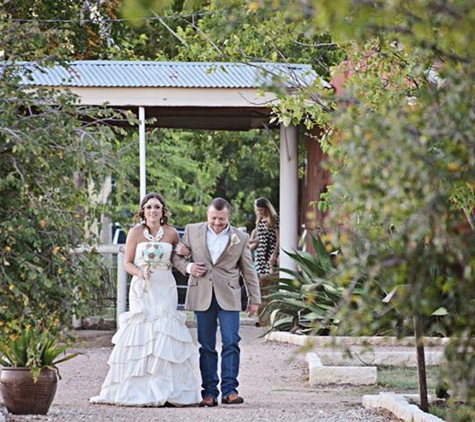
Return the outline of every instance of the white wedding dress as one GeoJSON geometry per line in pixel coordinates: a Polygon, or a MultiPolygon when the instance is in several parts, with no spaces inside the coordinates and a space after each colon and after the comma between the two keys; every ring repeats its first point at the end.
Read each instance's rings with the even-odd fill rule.
{"type": "Polygon", "coordinates": [[[137,245],[134,263],[141,268],[141,276],[132,278],[129,294],[130,311],[120,315],[118,330],[112,339],[115,346],[108,360],[109,370],[99,395],[90,399],[91,403],[101,403],[131,406],[194,405],[201,401],[197,348],[193,343],[191,335],[185,324],[186,315],[177,309],[177,292],[175,279],[172,273],[170,259],[173,246],[165,242],[142,242],[137,245]]]}

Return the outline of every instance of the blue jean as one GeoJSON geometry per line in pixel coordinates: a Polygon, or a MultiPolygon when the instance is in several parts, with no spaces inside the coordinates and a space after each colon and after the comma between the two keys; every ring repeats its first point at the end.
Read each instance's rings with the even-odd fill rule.
{"type": "Polygon", "coordinates": [[[221,356],[221,389],[222,397],[226,397],[232,393],[237,394],[239,366],[240,364],[240,352],[239,343],[241,339],[239,333],[239,311],[227,311],[222,309],[217,302],[214,293],[210,307],[207,311],[195,311],[197,326],[198,341],[200,345],[200,369],[202,380],[202,397],[212,397],[217,399],[219,394],[218,383],[219,385],[218,368],[218,353],[216,349],[216,341],[218,322],[219,320],[220,332],[222,341],[221,356]]]}

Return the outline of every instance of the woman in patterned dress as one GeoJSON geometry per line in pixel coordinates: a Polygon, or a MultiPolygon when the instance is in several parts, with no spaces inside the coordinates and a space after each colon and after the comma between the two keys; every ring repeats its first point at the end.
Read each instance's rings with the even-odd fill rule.
{"type": "MultiPolygon", "coordinates": [[[[262,197],[255,200],[254,207],[256,218],[255,228],[251,237],[250,246],[254,256],[254,264],[259,277],[261,290],[266,294],[265,287],[273,283],[271,275],[278,264],[279,248],[279,218],[273,205],[267,198],[262,197]]],[[[257,325],[265,325],[267,321],[261,316],[257,325]]]]}

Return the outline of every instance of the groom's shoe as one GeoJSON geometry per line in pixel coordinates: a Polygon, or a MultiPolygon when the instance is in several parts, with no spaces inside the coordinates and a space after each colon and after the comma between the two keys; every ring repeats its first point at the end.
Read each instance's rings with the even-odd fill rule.
{"type": "Polygon", "coordinates": [[[244,399],[240,396],[238,394],[232,393],[222,399],[222,403],[225,404],[242,404],[244,401],[244,399]]]}
{"type": "Polygon", "coordinates": [[[212,397],[208,396],[207,396],[202,399],[203,400],[199,403],[199,407],[213,407],[218,405],[218,404],[217,400],[212,397]]]}

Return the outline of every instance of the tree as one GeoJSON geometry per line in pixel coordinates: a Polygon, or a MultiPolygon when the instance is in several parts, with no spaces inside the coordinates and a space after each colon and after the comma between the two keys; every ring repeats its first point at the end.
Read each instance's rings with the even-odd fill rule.
{"type": "Polygon", "coordinates": [[[22,77],[28,78],[28,69],[15,63],[25,58],[33,59],[38,55],[37,65],[48,66],[49,62],[44,53],[51,36],[57,36],[52,31],[40,32],[36,23],[24,23],[20,26],[15,23],[0,21],[1,36],[0,51],[8,51],[8,61],[2,63],[0,70],[0,192],[0,281],[2,293],[0,297],[0,336],[15,336],[31,327],[38,327],[56,334],[71,324],[73,315],[82,316],[88,306],[88,299],[101,281],[101,266],[95,254],[77,255],[71,253],[74,249],[94,242],[92,227],[101,211],[101,204],[90,200],[95,192],[93,181],[97,187],[110,171],[113,153],[109,145],[110,130],[92,127],[90,110],[77,107],[75,98],[67,92],[61,93],[51,89],[26,89],[22,83],[22,77]],[[29,52],[22,52],[24,45],[19,41],[20,53],[12,49],[20,33],[28,38],[29,52]]]}
{"type": "MultiPolygon", "coordinates": [[[[278,10],[254,9],[245,1],[224,2],[220,1],[194,2],[169,1],[157,3],[139,0],[129,0],[122,9],[125,17],[133,15],[136,23],[127,30],[148,40],[143,47],[136,45],[133,36],[116,41],[116,45],[127,44],[132,50],[124,49],[122,57],[119,50],[110,49],[112,58],[125,58],[133,51],[130,57],[187,61],[234,61],[238,62],[265,61],[312,63],[320,74],[328,76],[330,66],[341,58],[341,53],[335,47],[327,33],[307,37],[309,21],[294,23],[285,18],[287,1],[278,10]],[[316,47],[320,54],[314,55],[316,47]],[[145,18],[156,16],[155,20],[145,18]],[[157,47],[150,50],[150,44],[157,47]]],[[[233,214],[233,222],[251,227],[254,217],[252,201],[257,196],[268,196],[278,205],[279,162],[278,135],[267,131],[253,131],[246,133],[172,131],[163,129],[151,132],[147,148],[148,186],[155,186],[166,195],[174,212],[173,222],[180,225],[204,217],[206,204],[211,197],[219,195],[233,200],[236,210],[233,214]],[[167,170],[157,164],[166,164],[167,170]]],[[[297,109],[308,97],[291,102],[286,92],[278,91],[282,99],[283,108],[275,110],[277,116],[282,115],[282,121],[299,123],[306,118],[304,106],[300,114],[288,110],[297,109]]],[[[130,148],[127,160],[132,164],[121,166],[122,179],[136,180],[137,164],[132,154],[134,149],[130,148]]],[[[138,185],[137,181],[126,190],[122,190],[115,200],[116,204],[125,204],[130,209],[134,207],[130,202],[138,185]]],[[[304,149],[301,155],[301,167],[304,168],[304,149]]]]}
{"type": "MultiPolygon", "coordinates": [[[[319,75],[328,76],[331,66],[341,60],[342,54],[327,32],[310,33],[311,22],[303,20],[297,22],[288,19],[288,10],[293,2],[274,2],[272,7],[256,7],[257,2],[238,1],[229,2],[211,1],[198,12],[196,21],[183,24],[175,30],[180,40],[177,46],[178,54],[173,58],[183,61],[218,61],[299,63],[311,64],[319,75]]],[[[235,152],[236,159],[226,157],[225,161],[230,165],[217,184],[216,195],[225,193],[240,202],[247,215],[240,216],[244,225],[252,226],[253,214],[252,200],[257,196],[268,196],[278,207],[279,161],[279,149],[278,134],[254,131],[238,136],[234,134],[222,136],[218,134],[212,136],[214,146],[223,145],[227,154],[235,152]]],[[[290,96],[277,85],[265,88],[276,91],[280,101],[280,106],[274,108],[275,120],[287,124],[294,123],[298,125],[303,121],[310,120],[315,124],[315,116],[322,117],[320,111],[304,106],[308,100],[308,92],[303,95],[290,96]]],[[[302,136],[300,152],[300,177],[305,173],[305,144],[302,136]]]]}
{"type": "MultiPolygon", "coordinates": [[[[474,33],[473,1],[435,2],[421,0],[412,2],[399,1],[343,2],[314,2],[305,11],[312,16],[316,31],[328,28],[335,39],[349,45],[346,72],[352,75],[347,81],[342,98],[327,98],[334,110],[327,138],[334,184],[329,195],[334,224],[344,222],[348,230],[339,240],[345,256],[340,280],[366,279],[368,284],[376,283],[389,293],[397,289],[397,308],[405,314],[423,317],[426,333],[440,333],[442,329],[453,337],[446,351],[450,378],[456,395],[475,409],[473,334],[473,316],[475,248],[473,225],[475,166],[474,131],[475,127],[473,78],[475,70],[473,51],[469,46],[474,33]]],[[[355,314],[342,320],[353,326],[377,325],[372,312],[362,302],[355,314]]],[[[373,292],[367,289],[369,304],[373,292]]]]}
{"type": "Polygon", "coordinates": [[[68,58],[83,59],[90,59],[103,56],[104,52],[114,45],[115,29],[111,19],[117,18],[119,4],[118,0],[71,1],[67,0],[19,0],[17,1],[4,1],[0,9],[0,15],[5,23],[9,23],[10,28],[21,33],[25,28],[29,37],[37,34],[42,36],[36,38],[36,45],[41,42],[43,54],[39,55],[39,50],[30,48],[30,40],[26,37],[18,37],[13,44],[4,43],[4,54],[7,58],[14,57],[21,53],[23,60],[40,59],[50,56],[50,60],[61,56],[63,60],[68,58]]]}

